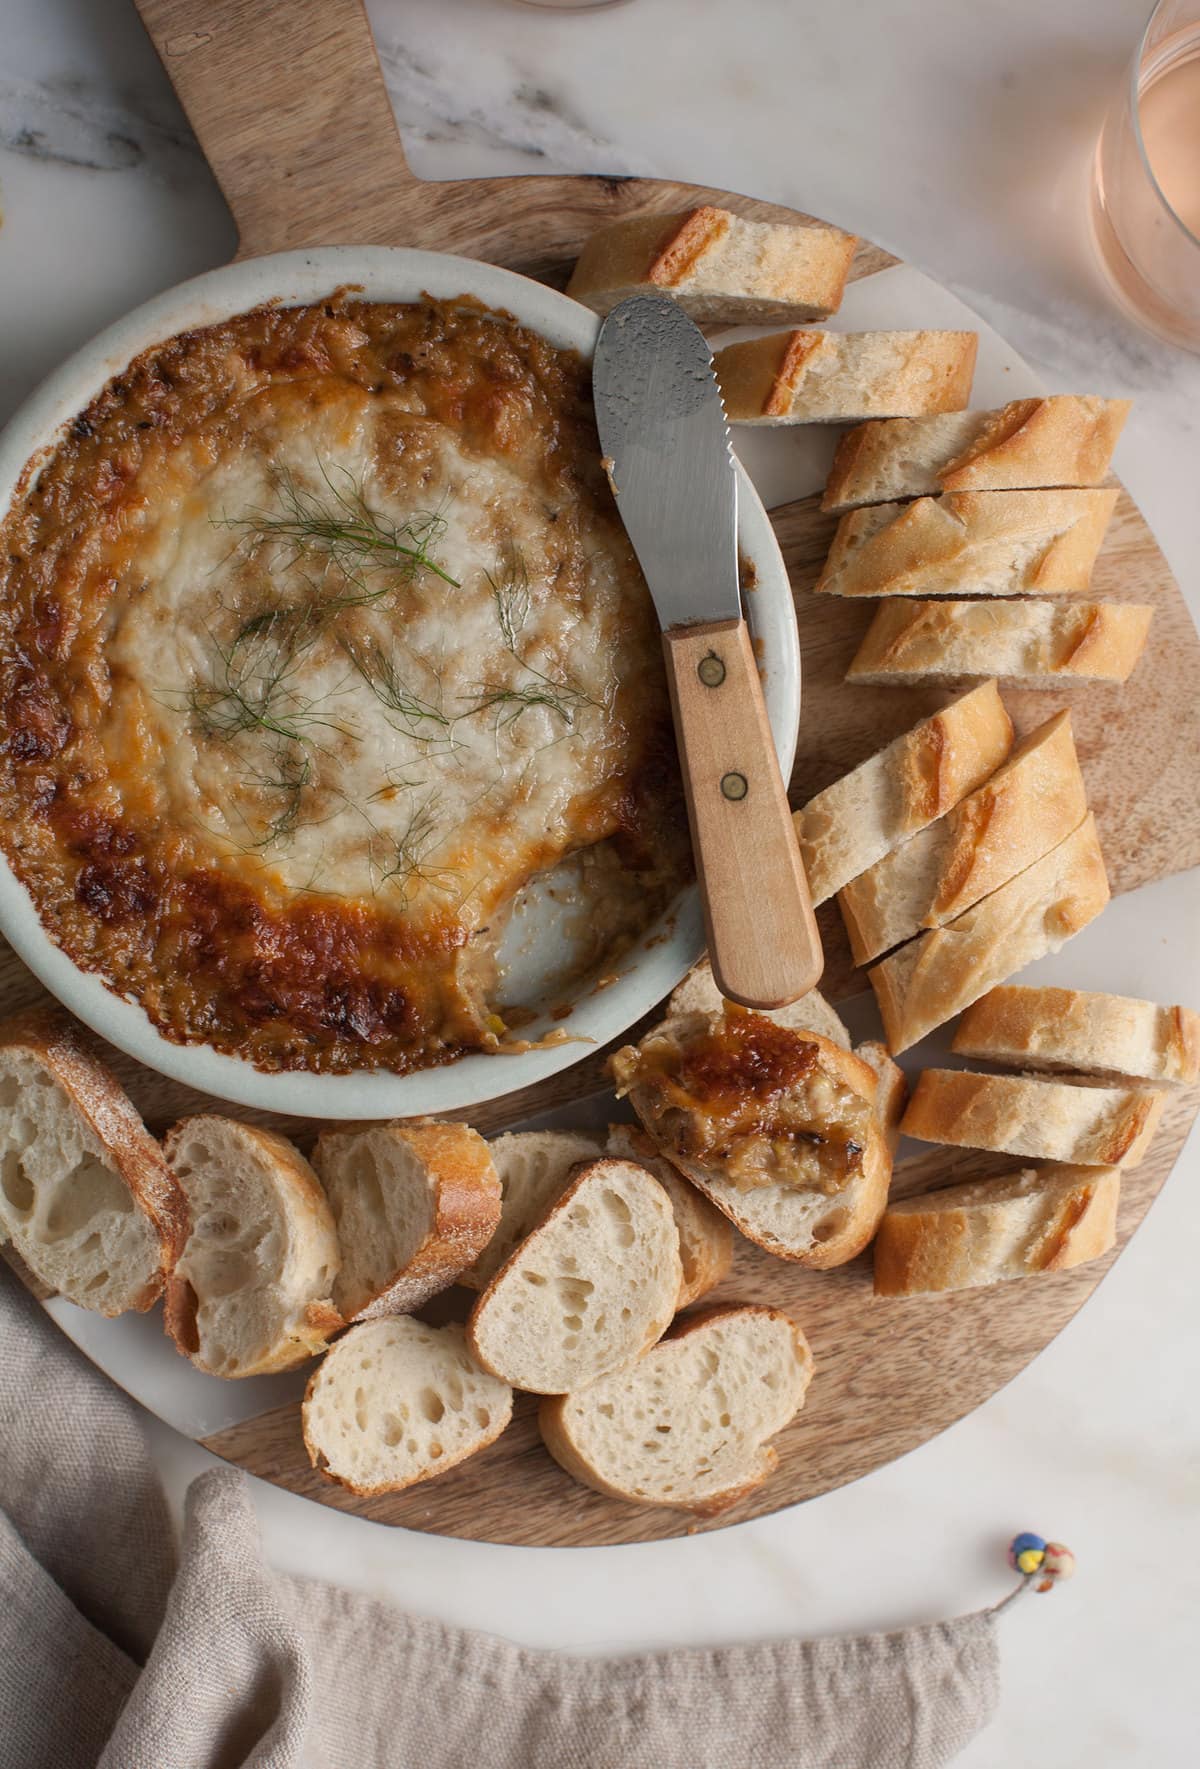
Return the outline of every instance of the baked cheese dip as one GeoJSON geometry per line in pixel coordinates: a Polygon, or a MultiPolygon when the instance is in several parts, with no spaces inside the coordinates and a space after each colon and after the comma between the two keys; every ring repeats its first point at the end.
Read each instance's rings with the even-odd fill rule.
{"type": "Polygon", "coordinates": [[[261,308],[150,349],[105,387],[39,468],[34,462],[3,526],[0,562],[0,843],[53,938],[75,962],[141,1005],[163,1035],[245,1057],[264,1069],[422,1068],[474,1049],[505,1049],[506,1027],[493,1008],[496,944],[521,888],[568,856],[606,844],[597,879],[624,878],[624,936],[646,928],[677,892],[688,863],[673,740],[654,611],[602,474],[583,361],[472,300],[396,305],[356,301],[343,293],[315,306],[261,308]]]}

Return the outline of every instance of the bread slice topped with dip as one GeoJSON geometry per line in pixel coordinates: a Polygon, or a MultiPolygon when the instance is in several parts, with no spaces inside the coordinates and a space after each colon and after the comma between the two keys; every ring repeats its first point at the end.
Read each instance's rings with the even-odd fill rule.
{"type": "Polygon", "coordinates": [[[668,1019],[636,1044],[615,1052],[610,1064],[619,1094],[627,1096],[656,1148],[747,1237],[779,1257],[824,1270],[853,1258],[871,1239],[884,1208],[891,1171],[890,1142],[875,1109],[881,1081],[874,1067],[818,1034],[797,1030],[728,1003],[721,1012],[688,1014],[668,1019]]]}

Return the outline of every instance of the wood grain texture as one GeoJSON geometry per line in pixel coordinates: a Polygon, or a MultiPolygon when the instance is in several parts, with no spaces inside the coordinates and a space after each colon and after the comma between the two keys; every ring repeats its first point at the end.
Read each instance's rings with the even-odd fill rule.
{"type": "MultiPolygon", "coordinates": [[[[296,1407],[272,1413],[208,1439],[208,1448],[262,1477],[331,1505],[410,1528],[495,1541],[571,1545],[658,1539],[767,1513],[861,1476],[932,1437],[1006,1384],[1072,1318],[1133,1232],[1173,1165],[1197,1106],[1194,1094],[1174,1094],[1152,1153],[1124,1182],[1117,1249],[1105,1259],[1075,1271],[956,1296],[879,1302],[871,1295],[869,1254],[834,1273],[804,1272],[738,1240],[734,1268],[715,1299],[768,1301],[792,1311],[812,1340],[818,1367],[806,1409],[780,1440],[781,1470],[765,1487],[716,1522],[696,1526],[678,1512],[634,1509],[575,1485],[542,1450],[529,1401],[496,1446],[442,1478],[404,1494],[361,1501],[320,1479],[306,1464],[296,1407]]],[[[796,220],[794,212],[702,186],[597,178],[525,178],[424,185],[410,177],[395,130],[358,0],[141,0],[140,8],[237,217],[243,255],[302,244],[375,241],[465,252],[563,285],[582,237],[603,221],[712,200],[752,218],[796,220]]],[[[1200,641],[1147,525],[1123,492],[1094,579],[1098,594],[1157,606],[1147,652],[1126,689],[1085,683],[1046,694],[1004,691],[1021,732],[1068,705],[1114,891],[1126,891],[1200,861],[1194,766],[1200,750],[1200,641]]],[[[773,513],[795,590],[804,667],[804,712],[790,799],[798,805],[951,696],[952,689],[845,687],[842,676],[873,611],[809,594],[835,524],[808,499],[773,513]]],[[[470,1114],[488,1132],[602,1086],[604,1052],[591,1052],[574,1070],[470,1114]]],[[[212,1102],[112,1052],[113,1066],[154,1128],[212,1102]]],[[[1012,1167],[1000,1157],[936,1149],[897,1169],[896,1196],[1012,1167]]],[[[820,911],[827,961],[824,989],[837,1001],[861,990],[833,904],[820,911]]],[[[7,948],[0,955],[0,1005],[5,1013],[43,998],[43,989],[7,948]]],[[[314,1125],[231,1108],[236,1116],[273,1124],[306,1141],[314,1125]]],[[[865,276],[895,261],[864,244],[851,274],[865,276]]],[[[464,1312],[470,1298],[454,1290],[431,1306],[440,1319],[464,1312]]]]}
{"type": "Polygon", "coordinates": [[[663,634],[667,677],[679,746],[696,867],[703,898],[706,936],[714,975],[724,994],[748,1007],[775,1008],[790,1004],[815,987],[821,976],[821,953],[813,909],[784,784],[780,775],[747,624],[742,620],[673,628],[663,634]]]}

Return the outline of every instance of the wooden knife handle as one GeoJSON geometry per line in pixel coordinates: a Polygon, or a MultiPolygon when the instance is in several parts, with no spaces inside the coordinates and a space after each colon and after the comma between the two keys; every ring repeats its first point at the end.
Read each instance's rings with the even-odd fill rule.
{"type": "Polygon", "coordinates": [[[824,964],[810,895],[769,725],[748,629],[743,619],[667,629],[663,642],[714,980],[725,996],[750,1008],[776,1008],[798,999],[818,983],[824,964]]]}

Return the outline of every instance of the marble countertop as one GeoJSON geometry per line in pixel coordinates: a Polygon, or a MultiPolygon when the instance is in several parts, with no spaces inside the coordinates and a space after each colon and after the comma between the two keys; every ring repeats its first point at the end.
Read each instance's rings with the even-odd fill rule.
{"type": "MultiPolygon", "coordinates": [[[[1027,357],[1049,387],[1135,396],[1117,467],[1150,521],[1195,611],[1200,608],[1200,361],[1152,341],[1116,312],[1090,255],[1085,202],[1091,149],[1148,0],[1018,0],[990,9],[950,0],[846,0],[824,11],[779,0],[643,0],[593,13],[553,14],[499,0],[368,0],[386,76],[414,170],[427,177],[547,170],[642,172],[709,182],[790,203],[878,241],[953,289],[1027,357]]],[[[691,1540],[610,1550],[512,1550],[386,1531],[254,1483],[268,1553],[277,1565],[392,1597],[415,1610],[538,1644],[593,1651],[895,1626],[983,1605],[1006,1589],[1003,1543],[1027,1526],[1069,1541],[1081,1565],[1075,1582],[1003,1622],[1004,1692],[997,1722],[960,1760],[969,1769],[1035,1765],[1172,1769],[1194,1759],[1189,1707],[1200,1607],[1200,1364],[1189,1248],[1200,1234],[1200,1166],[1195,1138],[1148,1220],[1090,1305],[1021,1377],[958,1427],[865,1480],[787,1513],[691,1540]]],[[[0,68],[0,420],[69,350],[144,297],[232,254],[233,226],[128,0],[7,0],[0,68]]],[[[1113,906],[1091,948],[1116,988],[1177,998],[1180,960],[1200,980],[1193,883],[1176,879],[1113,906]]],[[[174,1500],[210,1457],[153,1420],[150,1440],[174,1500]]]]}

